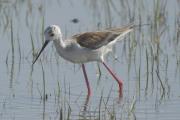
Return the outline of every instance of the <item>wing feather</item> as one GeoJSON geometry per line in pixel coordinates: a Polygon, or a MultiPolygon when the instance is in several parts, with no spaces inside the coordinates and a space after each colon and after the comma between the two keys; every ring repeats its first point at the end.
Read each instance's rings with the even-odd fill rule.
{"type": "Polygon", "coordinates": [[[86,33],[74,36],[77,42],[80,46],[92,49],[97,49],[107,44],[115,39],[118,35],[119,34],[114,34],[110,32],[88,32],[86,33]]]}
{"type": "Polygon", "coordinates": [[[132,28],[133,30],[133,25],[129,25],[125,26],[121,28],[117,28],[109,29],[102,31],[92,32],[88,32],[75,35],[73,37],[80,46],[85,47],[91,49],[97,49],[103,46],[108,44],[110,42],[114,40],[119,36],[124,33],[131,30],[132,28]]]}

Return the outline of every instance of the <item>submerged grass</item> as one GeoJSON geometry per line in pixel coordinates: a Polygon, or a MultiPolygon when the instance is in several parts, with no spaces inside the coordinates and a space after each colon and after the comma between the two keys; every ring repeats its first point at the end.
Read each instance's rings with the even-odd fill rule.
{"type": "Polygon", "coordinates": [[[135,112],[134,114],[135,110],[136,102],[136,97],[134,96],[132,101],[129,107],[128,112],[128,119],[130,120],[132,116],[135,118],[135,112]]]}
{"type": "Polygon", "coordinates": [[[165,96],[165,88],[163,83],[160,77],[158,69],[157,71],[156,69],[156,73],[159,81],[162,89],[161,98],[162,100],[165,96]]]}
{"type": "Polygon", "coordinates": [[[149,78],[149,63],[148,52],[146,48],[146,68],[147,66],[146,77],[147,75],[146,80],[145,93],[146,96],[148,92],[149,78]]]}
{"type": "Polygon", "coordinates": [[[11,32],[10,36],[11,38],[11,56],[12,54],[11,61],[12,59],[11,68],[10,81],[10,88],[14,87],[13,86],[14,73],[15,67],[14,69],[15,59],[15,50],[14,41],[13,28],[13,21],[11,18],[11,30],[10,28],[11,32]]]}
{"type": "MultiPolygon", "coordinates": [[[[148,29],[150,29],[148,35],[144,38],[140,35],[133,35],[136,34],[142,34],[146,31],[142,31],[140,27],[138,32],[134,32],[127,44],[124,45],[128,47],[128,51],[126,56],[128,60],[127,62],[127,67],[128,75],[123,75],[129,79],[129,84],[128,90],[125,89],[129,95],[127,96],[132,96],[129,91],[136,89],[137,95],[140,99],[142,97],[141,92],[144,90],[146,96],[148,96],[150,91],[154,93],[160,92],[160,101],[164,98],[166,94],[170,94],[169,78],[168,74],[171,69],[172,59],[171,53],[165,53],[168,55],[163,55],[166,51],[163,44],[168,44],[170,40],[165,41],[166,37],[170,38],[167,34],[166,30],[168,25],[167,20],[167,0],[164,1],[160,0],[154,0],[154,7],[153,12],[149,16],[148,21],[153,25],[148,29]],[[136,76],[136,88],[131,87],[130,83],[136,76]],[[161,69],[165,66],[165,72],[161,69]],[[145,39],[150,40],[147,42],[145,39]],[[165,58],[165,62],[161,62],[164,60],[165,58]],[[165,82],[164,80],[164,76],[165,74],[165,82]],[[156,85],[155,83],[161,83],[156,85]],[[158,88],[160,84],[160,90],[158,88]],[[134,69],[135,70],[135,76],[134,74],[134,69]]],[[[117,22],[115,18],[124,18],[123,20],[130,20],[138,19],[140,24],[144,23],[143,22],[143,17],[146,17],[146,9],[142,8],[138,8],[138,14],[136,10],[138,4],[142,4],[143,7],[145,3],[141,1],[133,1],[133,2],[120,0],[121,6],[124,6],[124,11],[120,9],[118,5],[116,5],[114,1],[107,0],[101,3],[104,9],[100,11],[104,13],[102,16],[98,16],[98,21],[101,25],[99,26],[107,26],[105,27],[115,26],[117,22]],[[121,14],[127,14],[126,18],[121,14]],[[114,14],[119,16],[114,17],[114,14]],[[141,13],[142,9],[144,11],[141,13]],[[100,20],[103,18],[103,21],[100,20]]],[[[72,92],[70,88],[70,82],[67,89],[67,82],[64,76],[64,84],[60,84],[59,74],[58,74],[60,66],[59,63],[59,57],[55,53],[55,57],[57,68],[58,68],[56,73],[52,72],[52,77],[55,74],[57,77],[57,88],[55,96],[55,100],[58,107],[57,109],[58,117],[60,120],[73,118],[74,112],[75,111],[72,105],[72,92]],[[66,95],[62,94],[63,87],[66,95]]],[[[82,119],[108,119],[113,120],[118,119],[118,114],[123,108],[115,109],[116,105],[110,106],[112,92],[113,86],[109,92],[110,93],[104,93],[108,95],[105,98],[102,92],[98,100],[98,104],[96,109],[91,110],[91,107],[96,103],[88,104],[86,99],[83,105],[87,107],[83,110],[90,113],[83,116],[75,114],[82,119]]],[[[14,37],[17,34],[14,34],[14,25],[13,19],[10,21],[11,27],[10,26],[11,32],[11,48],[9,52],[7,52],[6,63],[8,67],[10,56],[12,60],[10,75],[10,88],[14,87],[13,86],[13,82],[15,71],[15,58],[16,54],[15,49],[16,47],[14,37]]],[[[174,35],[174,46],[172,50],[176,50],[174,52],[177,64],[176,73],[178,76],[180,69],[180,55],[179,55],[180,25],[179,18],[176,18],[175,28],[176,28],[174,35]]],[[[46,102],[48,98],[47,93],[46,95],[48,85],[46,83],[44,66],[42,61],[40,61],[41,65],[43,85],[42,90],[38,90],[43,101],[43,119],[45,119],[46,113],[46,102]]],[[[131,119],[130,116],[135,116],[136,106],[136,97],[134,97],[128,108],[128,118],[131,119]]],[[[35,46],[34,35],[31,30],[30,35],[32,55],[34,58],[35,52],[35,46]]],[[[44,41],[44,33],[45,17],[44,14],[41,18],[41,36],[42,44],[44,41]]],[[[20,63],[23,55],[23,51],[21,43],[20,38],[17,39],[18,51],[20,63]]],[[[99,81],[103,77],[98,63],[97,67],[98,79],[97,85],[99,81]]],[[[98,8],[92,10],[96,10],[99,8],[98,1],[91,1],[94,8],[98,8]]],[[[78,104],[82,96],[80,93],[78,100],[74,103],[78,104]]],[[[31,77],[33,73],[33,68],[32,66],[31,77]]],[[[5,29],[7,29],[7,24],[5,24],[5,29]]],[[[31,85],[35,84],[32,81],[31,85]]],[[[51,52],[56,52],[52,50],[51,52]]],[[[125,93],[125,98],[127,97],[125,93]]]]}
{"type": "Polygon", "coordinates": [[[32,55],[34,58],[35,54],[35,49],[33,37],[32,33],[30,32],[31,43],[32,49],[32,55]]]}
{"type": "Polygon", "coordinates": [[[98,87],[101,79],[102,74],[101,69],[99,63],[97,63],[97,73],[96,73],[98,77],[97,83],[97,87],[98,87]]]}

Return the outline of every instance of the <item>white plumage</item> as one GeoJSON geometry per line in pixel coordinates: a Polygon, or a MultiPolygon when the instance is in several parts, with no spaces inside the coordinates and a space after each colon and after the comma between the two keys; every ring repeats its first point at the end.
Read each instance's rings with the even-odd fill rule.
{"type": "Polygon", "coordinates": [[[112,47],[117,41],[122,40],[123,37],[127,34],[133,30],[134,26],[135,25],[131,24],[120,28],[107,29],[103,31],[90,32],[80,33],[82,34],[77,34],[66,40],[62,40],[62,34],[60,28],[56,25],[52,25],[46,28],[45,33],[44,31],[45,37],[45,42],[37,57],[36,58],[33,63],[34,64],[44,49],[50,41],[53,41],[54,45],[55,46],[57,51],[60,56],[69,61],[75,63],[80,63],[82,64],[83,72],[85,77],[86,83],[88,90],[88,95],[90,95],[90,87],[89,83],[85,69],[84,63],[92,61],[96,61],[104,63],[103,64],[106,68],[119,84],[119,93],[121,97],[122,95],[122,81],[115,76],[115,75],[110,68],[106,65],[104,61],[104,57],[108,52],[112,50],[112,47]]]}

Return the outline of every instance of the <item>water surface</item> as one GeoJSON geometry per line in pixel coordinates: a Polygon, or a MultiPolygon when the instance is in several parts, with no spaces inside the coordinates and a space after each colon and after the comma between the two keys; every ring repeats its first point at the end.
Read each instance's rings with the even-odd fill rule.
{"type": "Polygon", "coordinates": [[[97,1],[93,0],[89,1],[83,0],[56,0],[52,1],[44,0],[22,0],[12,1],[0,1],[0,14],[1,18],[0,25],[1,44],[0,45],[0,104],[0,119],[3,120],[48,120],[71,119],[100,119],[105,120],[114,119],[163,120],[178,120],[180,117],[180,51],[179,35],[180,31],[180,5],[179,0],[150,0],[139,1],[129,0],[125,1],[121,0],[101,0],[97,1]],[[45,50],[40,58],[34,66],[32,66],[32,61],[44,42],[43,32],[48,25],[55,24],[60,26],[64,39],[80,32],[101,30],[112,27],[119,27],[127,24],[133,21],[137,24],[150,24],[150,25],[137,28],[122,41],[116,44],[114,51],[106,60],[108,64],[124,82],[123,97],[119,102],[118,95],[118,86],[116,82],[104,68],[101,64],[94,62],[85,64],[92,89],[92,95],[88,100],[86,96],[87,92],[83,75],[80,65],[76,65],[66,61],[57,54],[53,44],[50,44],[45,50]]]}

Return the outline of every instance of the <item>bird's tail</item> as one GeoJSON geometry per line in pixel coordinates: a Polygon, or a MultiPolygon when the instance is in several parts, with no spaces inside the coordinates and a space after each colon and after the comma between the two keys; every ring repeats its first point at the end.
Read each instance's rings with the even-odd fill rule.
{"type": "Polygon", "coordinates": [[[137,24],[139,25],[134,24],[134,22],[130,23],[126,25],[119,28],[113,28],[107,29],[107,31],[119,34],[125,33],[129,33],[131,31],[135,28],[138,28],[144,26],[148,26],[151,24],[137,24]]]}
{"type": "Polygon", "coordinates": [[[133,30],[134,26],[135,26],[134,23],[130,23],[130,24],[123,26],[120,28],[119,28],[108,29],[108,31],[120,34],[126,32],[126,31],[130,31],[133,30]]]}
{"type": "Polygon", "coordinates": [[[120,28],[115,28],[108,30],[116,34],[118,34],[118,36],[115,40],[115,41],[118,40],[118,41],[122,40],[125,35],[132,31],[136,28],[138,28],[144,26],[151,25],[149,24],[142,24],[136,25],[133,23],[135,22],[131,23],[120,28]]]}

